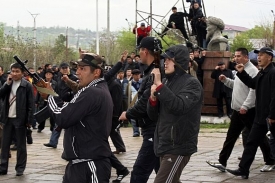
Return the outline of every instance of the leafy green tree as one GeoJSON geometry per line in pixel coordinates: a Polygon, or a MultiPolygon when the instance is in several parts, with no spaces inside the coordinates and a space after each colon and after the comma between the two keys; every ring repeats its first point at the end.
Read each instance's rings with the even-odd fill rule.
{"type": "Polygon", "coordinates": [[[249,40],[249,38],[245,35],[241,34],[237,36],[236,35],[235,39],[234,39],[232,44],[230,44],[230,48],[231,52],[235,52],[236,49],[241,47],[245,48],[249,51],[253,50],[253,45],[249,40]]]}

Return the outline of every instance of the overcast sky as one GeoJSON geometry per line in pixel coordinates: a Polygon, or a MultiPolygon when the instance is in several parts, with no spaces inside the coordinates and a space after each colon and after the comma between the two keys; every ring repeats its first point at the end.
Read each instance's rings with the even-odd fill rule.
{"type": "MultiPolygon", "coordinates": [[[[0,9],[0,21],[12,26],[16,27],[18,20],[21,27],[22,26],[33,27],[33,19],[29,12],[34,14],[39,13],[36,19],[38,28],[43,26],[47,27],[56,26],[72,27],[76,29],[88,29],[94,31],[96,30],[96,0],[0,0],[1,4],[0,9]]],[[[258,24],[267,20],[271,23],[273,21],[272,8],[275,12],[275,0],[204,0],[207,16],[215,16],[222,19],[227,24],[241,26],[251,28],[256,24],[258,24]]],[[[128,28],[128,23],[125,19],[131,24],[135,24],[135,4],[136,0],[110,0],[110,27],[111,31],[116,31],[122,28],[128,28]]],[[[164,16],[169,12],[167,19],[169,18],[171,8],[178,0],[152,0],[153,4],[153,13],[164,16]]],[[[107,0],[98,0],[99,4],[99,29],[106,28],[107,26],[107,0]]],[[[138,10],[149,12],[150,6],[150,0],[138,0],[138,10]]],[[[178,8],[182,7],[182,0],[176,5],[178,8]]],[[[189,3],[185,3],[186,10],[188,11],[189,3]]],[[[142,16],[147,17],[149,16],[142,13],[142,16]]],[[[153,26],[156,26],[156,22],[153,22],[153,26]]],[[[154,18],[161,20],[158,16],[154,18]]],[[[138,15],[138,20],[142,19],[138,15]]]]}

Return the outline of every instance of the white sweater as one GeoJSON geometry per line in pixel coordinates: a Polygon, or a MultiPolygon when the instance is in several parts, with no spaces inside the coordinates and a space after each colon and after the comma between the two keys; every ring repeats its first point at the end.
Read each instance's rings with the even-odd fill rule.
{"type": "MultiPolygon", "coordinates": [[[[229,78],[226,78],[226,79],[222,81],[228,87],[233,89],[232,95],[231,108],[237,111],[240,111],[240,108],[246,109],[247,110],[252,108],[255,107],[255,98],[256,100],[255,90],[247,87],[238,77],[239,76],[235,75],[235,79],[233,80],[229,78]]],[[[244,65],[244,69],[252,78],[256,76],[258,72],[258,69],[249,61],[244,65]]]]}

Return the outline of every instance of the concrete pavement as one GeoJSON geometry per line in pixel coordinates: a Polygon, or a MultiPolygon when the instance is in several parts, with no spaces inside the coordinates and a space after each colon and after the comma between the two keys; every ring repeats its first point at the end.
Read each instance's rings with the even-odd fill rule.
{"type": "MultiPolygon", "coordinates": [[[[242,182],[275,183],[275,170],[267,173],[261,173],[260,169],[264,164],[260,149],[251,168],[250,176],[248,180],[243,180],[239,177],[236,177],[228,173],[222,173],[206,164],[205,160],[217,160],[220,151],[226,135],[226,130],[202,129],[199,136],[198,152],[193,155],[190,161],[183,171],[180,180],[185,183],[224,182],[229,183],[242,182]]],[[[48,148],[43,146],[43,143],[47,143],[51,133],[48,126],[40,134],[33,130],[33,135],[34,143],[31,145],[27,145],[28,151],[28,160],[26,169],[23,176],[19,177],[15,177],[15,163],[16,151],[12,151],[12,157],[10,160],[8,174],[0,177],[0,182],[7,183],[58,183],[62,182],[62,178],[67,162],[61,159],[63,135],[62,133],[57,149],[48,148]]],[[[125,143],[127,152],[117,156],[120,161],[131,170],[136,158],[139,149],[142,142],[142,137],[132,137],[132,127],[121,128],[121,132],[125,143]]],[[[237,168],[239,162],[237,157],[242,155],[243,148],[241,143],[241,139],[239,139],[236,144],[236,145],[228,162],[228,168],[237,168]]],[[[153,172],[150,177],[148,183],[153,183],[155,173],[153,172]]],[[[130,174],[121,182],[129,183],[130,174]]],[[[113,168],[111,180],[113,180],[116,176],[115,171],[113,168]]],[[[111,146],[114,151],[112,143],[111,146]]]]}

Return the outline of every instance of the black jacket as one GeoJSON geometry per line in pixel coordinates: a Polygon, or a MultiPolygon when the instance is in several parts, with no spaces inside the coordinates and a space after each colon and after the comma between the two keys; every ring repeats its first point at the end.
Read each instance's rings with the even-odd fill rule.
{"type": "Polygon", "coordinates": [[[201,111],[203,95],[203,90],[201,85],[199,81],[194,77],[186,73],[180,74],[176,74],[171,78],[165,81],[161,88],[156,92],[156,95],[158,103],[155,107],[151,106],[149,100],[147,109],[149,117],[153,120],[157,120],[157,125],[155,133],[154,142],[154,150],[156,155],[159,156],[166,154],[172,154],[185,156],[189,156],[197,151],[198,136],[200,125],[201,111]]]}
{"type": "Polygon", "coordinates": [[[71,101],[63,103],[60,97],[56,97],[50,96],[48,99],[48,105],[50,112],[54,117],[57,125],[65,130],[63,146],[65,147],[62,155],[62,158],[66,160],[83,159],[89,159],[96,160],[109,157],[111,156],[111,150],[108,142],[108,138],[111,130],[112,120],[112,115],[106,115],[108,114],[112,114],[113,110],[113,104],[107,84],[103,78],[91,82],[88,86],[81,89],[76,93],[71,101]]]}
{"type": "Polygon", "coordinates": [[[112,99],[114,108],[113,109],[113,118],[118,118],[122,112],[122,102],[123,96],[121,84],[116,81],[114,77],[108,81],[108,86],[112,99]]]}
{"type": "MultiPolygon", "coordinates": [[[[21,82],[16,92],[16,112],[17,118],[19,118],[21,123],[20,125],[24,126],[30,123],[32,123],[33,120],[34,104],[33,88],[31,84],[27,81],[25,79],[21,79],[21,82]]],[[[7,124],[6,123],[8,119],[9,107],[9,98],[11,90],[12,84],[7,86],[6,82],[0,89],[0,96],[3,101],[2,116],[1,114],[3,124],[7,124]]]]}
{"type": "Polygon", "coordinates": [[[250,88],[255,89],[256,95],[256,114],[254,120],[254,122],[266,125],[267,121],[266,122],[266,118],[275,119],[275,68],[273,64],[269,64],[265,69],[260,71],[254,78],[252,78],[245,72],[247,71],[242,71],[240,74],[238,71],[237,75],[241,80],[244,84],[245,84],[250,88]]]}
{"type": "Polygon", "coordinates": [[[211,74],[211,78],[214,79],[215,79],[214,88],[212,97],[217,98],[219,98],[221,92],[225,92],[226,93],[226,97],[232,97],[232,89],[229,88],[224,85],[224,83],[219,80],[219,76],[222,74],[229,78],[234,79],[234,77],[232,71],[228,69],[224,69],[223,71],[219,69],[215,69],[211,74]]]}
{"type": "MultiPolygon", "coordinates": [[[[59,73],[57,78],[56,79],[57,84],[56,89],[57,94],[60,96],[63,101],[68,102],[71,100],[74,94],[72,90],[67,86],[65,82],[61,79],[62,75],[63,74],[59,73]]],[[[68,79],[75,81],[77,81],[77,77],[75,75],[71,74],[67,76],[70,78],[68,79]]]]}
{"type": "Polygon", "coordinates": [[[184,26],[185,22],[184,24],[184,17],[186,17],[189,15],[186,13],[181,12],[177,12],[172,14],[171,14],[169,19],[168,24],[172,24],[170,23],[174,22],[176,27],[183,26],[184,26]]]}
{"type": "Polygon", "coordinates": [[[155,129],[156,123],[157,122],[152,120],[148,117],[147,110],[147,102],[150,96],[152,81],[149,80],[152,69],[153,71],[154,65],[155,64],[151,64],[144,72],[144,74],[143,79],[138,92],[138,99],[134,106],[131,108],[127,110],[126,115],[127,119],[137,119],[138,123],[138,124],[142,129],[143,130],[151,130],[155,129]]]}

